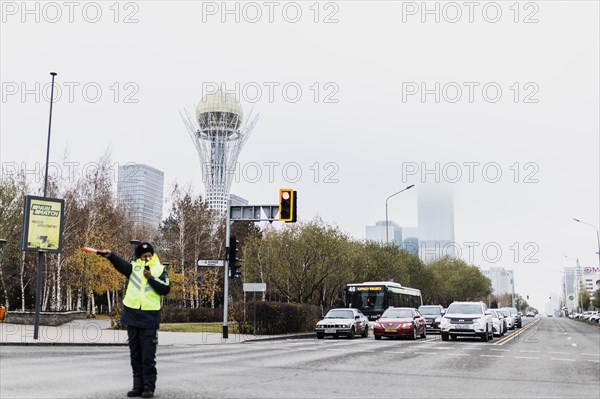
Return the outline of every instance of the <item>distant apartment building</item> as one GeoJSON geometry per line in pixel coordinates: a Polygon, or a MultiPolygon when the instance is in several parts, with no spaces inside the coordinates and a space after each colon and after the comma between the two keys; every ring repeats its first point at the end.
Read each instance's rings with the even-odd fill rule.
{"type": "Polygon", "coordinates": [[[581,266],[575,267],[566,267],[563,269],[562,288],[564,303],[567,309],[572,310],[576,310],[580,308],[580,296],[579,298],[580,287],[583,287],[587,291],[591,298],[594,298],[595,292],[600,286],[600,268],[597,267],[581,266]]]}
{"type": "Polygon", "coordinates": [[[383,244],[387,241],[412,254],[418,255],[419,249],[418,228],[414,227],[402,227],[392,221],[388,221],[387,236],[386,238],[386,221],[379,221],[373,226],[366,226],[366,240],[373,241],[383,244]]]}
{"type": "Polygon", "coordinates": [[[505,269],[502,267],[492,267],[489,269],[482,269],[481,271],[484,276],[491,280],[492,288],[492,294],[494,295],[513,294],[514,279],[513,281],[514,271],[505,269]]]}
{"type": "Polygon", "coordinates": [[[392,221],[389,221],[386,229],[386,221],[379,221],[373,226],[366,226],[366,240],[370,241],[374,241],[383,244],[387,242],[394,244],[401,248],[402,246],[402,229],[399,225],[392,221]]]}
{"type": "Polygon", "coordinates": [[[454,226],[454,218],[453,195],[451,189],[448,185],[423,185],[418,187],[418,222],[419,256],[424,262],[428,263],[436,260],[446,255],[454,257],[456,253],[455,249],[454,226]]]}
{"type": "Polygon", "coordinates": [[[136,225],[158,228],[162,220],[162,212],[164,181],[164,173],[154,168],[147,165],[130,163],[119,167],[118,171],[117,196],[119,206],[124,208],[131,216],[136,225]]]}
{"type": "Polygon", "coordinates": [[[453,197],[452,192],[449,186],[425,185],[418,188],[418,227],[403,227],[391,221],[386,225],[386,221],[379,221],[373,226],[366,226],[366,239],[384,244],[388,242],[394,244],[408,252],[419,256],[421,260],[427,263],[437,260],[445,256],[456,256],[456,245],[454,237],[454,220],[453,197]]]}

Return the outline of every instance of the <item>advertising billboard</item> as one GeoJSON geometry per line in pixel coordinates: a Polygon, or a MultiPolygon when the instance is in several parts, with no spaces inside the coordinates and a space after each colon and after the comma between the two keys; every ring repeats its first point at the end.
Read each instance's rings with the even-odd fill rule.
{"type": "Polygon", "coordinates": [[[31,196],[27,195],[25,199],[23,227],[22,250],[29,251],[60,252],[62,249],[62,239],[65,203],[63,199],[50,198],[31,196]]]}

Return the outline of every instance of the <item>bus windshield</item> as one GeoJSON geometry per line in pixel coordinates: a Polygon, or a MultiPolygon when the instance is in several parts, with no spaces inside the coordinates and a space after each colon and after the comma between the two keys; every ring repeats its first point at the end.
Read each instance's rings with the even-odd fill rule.
{"type": "Polygon", "coordinates": [[[349,307],[360,309],[364,312],[383,312],[386,308],[384,305],[384,292],[383,287],[365,287],[371,289],[367,290],[357,290],[349,295],[349,307]]]}

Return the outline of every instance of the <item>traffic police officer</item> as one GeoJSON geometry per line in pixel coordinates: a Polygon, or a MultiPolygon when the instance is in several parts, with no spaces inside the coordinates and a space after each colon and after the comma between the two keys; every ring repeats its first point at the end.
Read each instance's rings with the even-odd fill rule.
{"type": "Polygon", "coordinates": [[[126,276],[129,280],[124,299],[121,321],[127,328],[131,362],[133,373],[133,389],[127,393],[127,397],[153,398],[157,376],[156,363],[155,359],[158,340],[157,333],[160,321],[161,295],[167,295],[170,290],[170,283],[165,268],[161,263],[151,244],[145,241],[135,248],[135,260],[130,263],[108,250],[99,250],[98,254],[107,258],[119,272],[126,276]]]}

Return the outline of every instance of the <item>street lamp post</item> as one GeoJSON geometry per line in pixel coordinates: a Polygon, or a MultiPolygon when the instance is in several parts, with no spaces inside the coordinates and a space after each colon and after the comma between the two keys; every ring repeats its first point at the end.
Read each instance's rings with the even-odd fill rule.
{"type": "MultiPolygon", "coordinates": [[[[34,332],[33,336],[34,340],[38,340],[41,306],[42,284],[43,274],[45,266],[45,251],[40,248],[38,251],[38,263],[36,273],[35,309],[34,320],[34,332]]],[[[46,155],[45,172],[43,194],[45,199],[47,195],[48,177],[49,159],[51,136],[52,117],[54,96],[54,86],[56,72],[50,72],[51,77],[51,85],[50,106],[48,127],[47,142],[46,155]]]]}
{"type": "MultiPolygon", "coordinates": [[[[2,275],[2,271],[1,266],[2,268],[3,249],[4,245],[8,242],[7,241],[6,239],[0,239],[0,275],[2,275]]],[[[8,297],[4,300],[8,301],[8,297]]]]}
{"type": "Polygon", "coordinates": [[[573,218],[573,220],[577,222],[591,227],[595,229],[596,231],[598,248],[598,252],[597,252],[599,260],[599,267],[600,265],[600,232],[596,226],[589,223],[584,222],[576,218],[573,218]]]}
{"type": "Polygon", "coordinates": [[[405,191],[415,186],[411,185],[387,197],[386,200],[385,204],[386,210],[386,222],[385,226],[386,230],[386,244],[390,243],[389,242],[389,238],[388,217],[388,200],[392,197],[405,191]]]}

